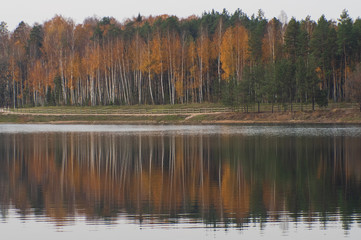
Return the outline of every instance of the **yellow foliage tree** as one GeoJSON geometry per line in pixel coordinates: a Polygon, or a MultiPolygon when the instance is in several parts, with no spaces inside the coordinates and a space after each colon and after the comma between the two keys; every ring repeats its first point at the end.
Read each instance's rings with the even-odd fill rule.
{"type": "Polygon", "coordinates": [[[240,26],[231,27],[227,29],[223,36],[221,46],[221,60],[223,73],[222,75],[222,79],[227,81],[234,76],[238,82],[241,81],[244,67],[248,58],[248,32],[244,27],[239,25],[240,26]]]}

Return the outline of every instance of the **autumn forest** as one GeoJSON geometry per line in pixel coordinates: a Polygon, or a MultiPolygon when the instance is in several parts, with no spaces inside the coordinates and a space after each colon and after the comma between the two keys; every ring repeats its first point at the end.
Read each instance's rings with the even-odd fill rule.
{"type": "Polygon", "coordinates": [[[230,104],[265,103],[309,103],[323,105],[330,101],[336,102],[352,100],[352,88],[350,84],[361,60],[361,18],[353,20],[345,9],[336,21],[328,20],[322,15],[316,22],[307,17],[302,20],[288,19],[284,12],[278,18],[266,19],[261,9],[256,15],[248,16],[240,10],[230,13],[225,10],[221,13],[213,11],[184,19],[166,15],[145,17],[141,15],[121,22],[111,17],[85,19],[82,24],[77,24],[71,19],[57,16],[41,24],[29,25],[22,22],[10,33],[5,22],[0,23],[0,106],[7,107],[62,105],[92,106],[99,105],[172,104],[211,102],[222,102],[230,104]]]}

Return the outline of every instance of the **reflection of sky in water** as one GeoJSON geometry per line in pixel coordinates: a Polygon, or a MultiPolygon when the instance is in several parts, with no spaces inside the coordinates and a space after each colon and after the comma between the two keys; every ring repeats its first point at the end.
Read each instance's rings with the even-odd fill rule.
{"type": "Polygon", "coordinates": [[[37,216],[29,216],[24,220],[15,210],[10,210],[10,214],[8,218],[0,223],[0,231],[3,239],[32,239],[43,240],[83,239],[89,240],[98,239],[152,239],[161,240],[170,239],[174,240],[191,239],[269,239],[273,240],[282,239],[326,239],[330,240],[347,239],[358,239],[361,234],[361,228],[355,223],[352,227],[353,231],[347,232],[342,229],[342,223],[338,221],[328,223],[328,227],[325,231],[323,224],[319,222],[313,223],[301,222],[291,223],[278,222],[270,223],[265,226],[257,222],[249,224],[246,229],[228,228],[207,228],[201,227],[197,224],[191,224],[185,220],[176,225],[172,224],[168,225],[164,224],[160,225],[140,225],[136,222],[120,216],[113,225],[104,225],[90,222],[84,217],[77,217],[76,224],[64,226],[55,226],[46,219],[42,219],[37,216]]]}
{"type": "Polygon", "coordinates": [[[342,136],[361,137],[361,126],[355,125],[63,125],[41,124],[0,124],[0,133],[31,133],[54,132],[93,132],[106,133],[129,134],[133,134],[140,133],[152,135],[168,135],[172,134],[179,135],[202,134],[200,135],[219,134],[223,134],[253,136],[261,135],[268,136],[342,136]]]}

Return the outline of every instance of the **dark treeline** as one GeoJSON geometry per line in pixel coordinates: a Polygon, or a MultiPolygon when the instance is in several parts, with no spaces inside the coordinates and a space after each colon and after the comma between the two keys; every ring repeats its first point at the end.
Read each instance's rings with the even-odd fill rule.
{"type": "Polygon", "coordinates": [[[140,15],[120,23],[115,18],[105,17],[101,19],[88,18],[81,24],[75,24],[73,20],[58,16],[44,23],[30,26],[22,21],[13,32],[9,32],[5,22],[0,23],[0,106],[15,107],[49,105],[167,104],[201,102],[223,102],[227,104],[270,103],[274,104],[298,102],[325,105],[329,101],[343,101],[354,95],[348,82],[356,79],[352,75],[361,59],[361,19],[352,20],[345,9],[336,23],[322,16],[315,22],[308,17],[300,21],[293,18],[288,21],[284,13],[280,18],[266,19],[260,9],[257,15],[248,16],[239,9],[231,15],[225,9],[222,13],[213,11],[199,17],[193,16],[183,19],[168,15],[144,17],[140,15]]]}

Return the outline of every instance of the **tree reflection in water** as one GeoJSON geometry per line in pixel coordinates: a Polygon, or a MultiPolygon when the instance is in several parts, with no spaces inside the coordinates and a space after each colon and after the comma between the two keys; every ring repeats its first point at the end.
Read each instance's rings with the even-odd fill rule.
{"type": "Polygon", "coordinates": [[[320,222],[327,228],[328,223],[334,221],[342,221],[344,229],[349,229],[353,222],[360,222],[361,204],[361,147],[361,139],[353,137],[272,137],[215,134],[211,135],[163,135],[92,133],[42,133],[40,134],[1,134],[0,139],[0,202],[2,214],[5,218],[10,207],[16,208],[23,215],[33,214],[49,218],[58,225],[69,224],[78,216],[85,216],[91,221],[105,220],[110,223],[123,216],[143,224],[166,224],[188,221],[192,223],[200,223],[210,227],[234,227],[243,228],[252,222],[260,222],[263,227],[269,222],[284,222],[283,226],[287,229],[287,223],[300,221],[309,223],[320,222]]]}

